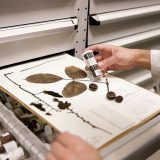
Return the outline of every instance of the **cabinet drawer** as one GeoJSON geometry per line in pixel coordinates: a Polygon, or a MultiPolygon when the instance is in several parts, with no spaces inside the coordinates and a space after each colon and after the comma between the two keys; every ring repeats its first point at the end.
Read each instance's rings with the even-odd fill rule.
{"type": "Polygon", "coordinates": [[[139,7],[143,6],[152,5],[160,3],[160,1],[158,0],[151,0],[153,1],[147,0],[91,0],[90,5],[90,14],[95,14],[100,13],[113,11],[126,9],[139,7]]]}
{"type": "Polygon", "coordinates": [[[50,55],[56,53],[62,52],[76,48],[75,47],[75,43],[76,33],[75,27],[76,27],[78,22],[77,18],[68,18],[70,19],[52,21],[43,23],[39,23],[27,25],[23,25],[15,27],[11,27],[0,29],[0,67],[28,60],[45,56],[50,55]]]}
{"type": "Polygon", "coordinates": [[[160,14],[154,14],[156,15],[152,15],[145,17],[134,18],[129,20],[118,21],[116,22],[102,25],[94,26],[89,26],[88,39],[88,44],[90,45],[107,41],[110,41],[115,39],[124,37],[142,32],[143,32],[155,29],[159,27],[160,27],[160,14]]]}
{"type": "Polygon", "coordinates": [[[105,43],[101,43],[103,44],[106,45],[104,44],[109,44],[113,45],[129,47],[136,48],[144,48],[153,49],[151,48],[159,49],[160,47],[159,41],[160,39],[160,28],[157,28],[157,29],[140,33],[126,37],[117,39],[112,41],[109,41],[105,43]]]}
{"type": "Polygon", "coordinates": [[[65,18],[74,17],[76,16],[76,8],[78,5],[78,0],[65,0],[61,1],[53,0],[14,0],[15,1],[8,0],[2,1],[4,0],[0,0],[0,28],[3,27],[17,25],[23,24],[32,23],[57,19],[61,19],[65,18]]]}
{"type": "Polygon", "coordinates": [[[0,44],[0,67],[24,61],[49,55],[56,53],[63,52],[69,50],[74,49],[75,33],[73,32],[64,32],[66,33],[61,33],[50,35],[45,36],[26,39],[18,41],[9,42],[0,44]]]}
{"type": "Polygon", "coordinates": [[[136,48],[147,49],[156,49],[160,50],[160,37],[158,38],[144,42],[139,43],[139,44],[129,46],[132,48],[136,48]]]}

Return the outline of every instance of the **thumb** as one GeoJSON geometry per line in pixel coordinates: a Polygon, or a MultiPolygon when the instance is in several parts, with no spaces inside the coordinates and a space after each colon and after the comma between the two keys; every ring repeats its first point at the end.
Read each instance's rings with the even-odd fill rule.
{"type": "Polygon", "coordinates": [[[99,69],[100,68],[103,70],[107,70],[107,68],[108,68],[114,64],[115,64],[115,58],[112,56],[104,60],[98,62],[99,69]]]}

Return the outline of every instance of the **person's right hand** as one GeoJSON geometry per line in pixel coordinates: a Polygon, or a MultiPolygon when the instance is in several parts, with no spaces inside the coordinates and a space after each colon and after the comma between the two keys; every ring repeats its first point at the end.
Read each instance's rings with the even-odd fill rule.
{"type": "Polygon", "coordinates": [[[98,52],[98,53],[95,57],[98,63],[99,69],[100,67],[103,71],[112,70],[126,70],[131,69],[135,67],[143,67],[149,69],[150,69],[150,51],[148,50],[134,49],[130,49],[122,47],[115,46],[109,45],[93,45],[93,46],[86,48],[85,51],[89,50],[93,50],[93,52],[98,52]]]}

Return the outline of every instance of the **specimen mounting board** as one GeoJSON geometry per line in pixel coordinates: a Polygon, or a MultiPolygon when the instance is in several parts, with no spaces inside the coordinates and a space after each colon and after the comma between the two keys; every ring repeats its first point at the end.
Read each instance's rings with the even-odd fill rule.
{"type": "MultiPolygon", "coordinates": [[[[84,78],[78,78],[73,80],[65,73],[65,67],[74,66],[83,70],[86,68],[84,62],[67,54],[62,55],[56,56],[49,58],[11,67],[0,71],[0,89],[16,99],[25,107],[42,119],[61,132],[67,131],[80,136],[92,144],[97,148],[100,148],[106,144],[107,144],[119,136],[124,134],[149,120],[151,118],[160,113],[160,97],[157,95],[124,80],[108,74],[98,82],[93,82],[98,85],[97,91],[92,91],[87,88],[91,82],[88,77],[84,78]],[[62,109],[58,107],[58,102],[54,100],[54,97],[45,93],[44,91],[53,91],[62,95],[63,91],[66,85],[71,82],[79,82],[87,87],[81,94],[71,97],[66,98],[64,97],[56,99],[62,102],[71,104],[68,108],[62,109]],[[41,75],[55,75],[61,78],[52,83],[35,83],[27,81],[27,77],[38,74],[41,75]],[[108,100],[106,97],[107,90],[106,81],[106,77],[108,80],[110,90],[115,92],[116,94],[124,97],[123,102],[118,103],[113,100],[108,100]],[[35,107],[33,104],[41,104],[42,106],[35,107]]],[[[39,81],[41,81],[40,77],[39,81]]]]}

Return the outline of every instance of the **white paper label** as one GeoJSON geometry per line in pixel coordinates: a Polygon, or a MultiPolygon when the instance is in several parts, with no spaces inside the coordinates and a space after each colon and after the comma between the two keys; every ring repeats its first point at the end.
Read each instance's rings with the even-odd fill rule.
{"type": "Polygon", "coordinates": [[[95,73],[97,77],[102,76],[102,72],[99,68],[98,70],[95,70],[95,73]]]}
{"type": "Polygon", "coordinates": [[[10,141],[12,142],[9,142],[3,145],[7,153],[8,153],[16,149],[17,147],[17,143],[14,141],[10,141]]]}
{"type": "Polygon", "coordinates": [[[18,160],[23,158],[24,156],[24,152],[22,148],[20,147],[18,147],[18,148],[11,152],[3,154],[0,155],[0,160],[18,160]]]}
{"type": "Polygon", "coordinates": [[[85,60],[86,65],[89,67],[97,64],[97,63],[94,57],[91,58],[87,60],[85,60]]]}

